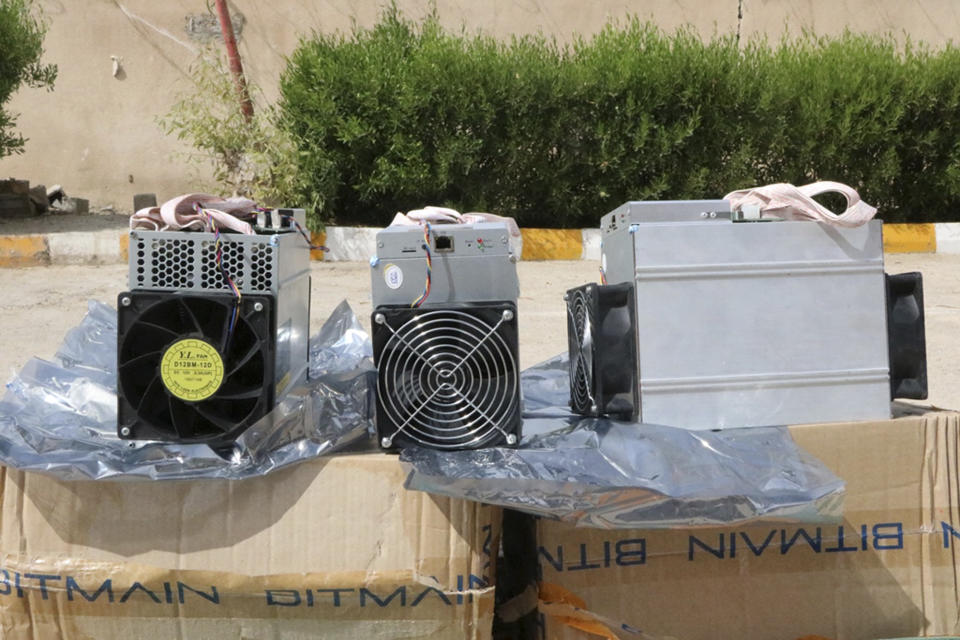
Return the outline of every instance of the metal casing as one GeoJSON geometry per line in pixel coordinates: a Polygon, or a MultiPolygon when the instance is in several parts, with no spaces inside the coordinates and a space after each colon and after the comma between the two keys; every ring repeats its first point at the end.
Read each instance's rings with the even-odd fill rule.
{"type": "Polygon", "coordinates": [[[876,220],[850,230],[806,221],[733,222],[726,201],[627,203],[602,219],[602,262],[608,283],[635,282],[636,291],[641,421],[696,429],[705,429],[888,418],[890,414],[889,372],[881,221],[876,220]]]}
{"type": "MultiPolygon", "coordinates": [[[[227,288],[216,262],[215,235],[209,232],[132,230],[129,237],[129,289],[134,290],[145,289],[157,291],[221,291],[227,288]]],[[[233,233],[221,234],[223,265],[242,293],[277,293],[282,283],[304,272],[309,272],[309,250],[305,238],[291,230],[249,235],[233,233]]]]}
{"type": "MultiPolygon", "coordinates": [[[[310,249],[307,240],[292,228],[273,229],[251,235],[232,233],[221,233],[223,265],[243,295],[271,295],[275,297],[274,313],[275,323],[275,397],[278,401],[287,391],[306,380],[309,359],[310,249]]],[[[132,230],[129,237],[129,287],[131,291],[144,290],[166,292],[224,293],[230,291],[216,263],[215,235],[209,232],[189,231],[158,231],[132,230]]],[[[302,224],[303,209],[284,209],[279,212],[291,214],[302,224]]]]}
{"type": "MultiPolygon", "coordinates": [[[[423,307],[462,302],[517,301],[519,288],[514,255],[511,250],[508,227],[503,223],[483,223],[431,226],[432,282],[431,291],[423,307]],[[450,239],[450,250],[437,249],[437,241],[441,237],[450,239]]],[[[426,257],[423,249],[424,233],[420,226],[396,226],[386,228],[377,234],[377,255],[371,259],[371,283],[373,306],[390,305],[409,305],[423,292],[426,275],[426,257]]]]}

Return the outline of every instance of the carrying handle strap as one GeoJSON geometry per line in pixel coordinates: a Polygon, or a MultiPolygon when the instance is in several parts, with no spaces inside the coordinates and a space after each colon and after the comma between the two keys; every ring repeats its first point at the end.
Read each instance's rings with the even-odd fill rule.
{"type": "Polygon", "coordinates": [[[746,205],[758,207],[762,217],[769,217],[791,220],[809,220],[846,228],[856,227],[865,224],[877,214],[877,209],[862,201],[857,191],[851,187],[842,183],[830,181],[820,181],[799,187],[786,183],[779,183],[731,192],[723,198],[729,200],[732,208],[737,210],[746,205]],[[847,206],[843,213],[837,214],[817,202],[813,197],[826,193],[838,193],[844,196],[847,206]]]}

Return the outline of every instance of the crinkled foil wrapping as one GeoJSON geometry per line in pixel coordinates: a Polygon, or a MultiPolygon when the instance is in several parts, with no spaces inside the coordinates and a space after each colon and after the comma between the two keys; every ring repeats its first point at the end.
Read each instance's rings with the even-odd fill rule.
{"type": "MultiPolygon", "coordinates": [[[[754,521],[804,522],[833,520],[841,515],[844,484],[820,462],[797,447],[785,427],[696,432],[676,428],[576,416],[568,410],[568,360],[562,355],[523,372],[524,437],[519,447],[453,452],[407,448],[400,457],[410,467],[407,488],[499,505],[584,526],[606,528],[664,528],[742,524],[754,521]]],[[[43,472],[65,479],[238,479],[256,476],[359,443],[370,445],[375,379],[370,339],[346,302],[340,304],[310,344],[310,382],[287,396],[269,415],[251,427],[238,439],[232,452],[219,454],[205,445],[120,440],[116,433],[116,311],[93,301],[83,322],[68,333],[53,362],[33,358],[10,383],[0,406],[0,463],[23,470],[43,472]]]]}
{"type": "Polygon", "coordinates": [[[568,360],[562,355],[525,371],[522,378],[524,398],[524,437],[519,447],[455,452],[408,448],[400,456],[410,467],[406,488],[488,503],[593,528],[679,528],[748,524],[755,521],[804,522],[829,521],[841,517],[844,483],[815,458],[796,446],[786,427],[691,431],[678,428],[576,416],[569,411],[568,360]]]}

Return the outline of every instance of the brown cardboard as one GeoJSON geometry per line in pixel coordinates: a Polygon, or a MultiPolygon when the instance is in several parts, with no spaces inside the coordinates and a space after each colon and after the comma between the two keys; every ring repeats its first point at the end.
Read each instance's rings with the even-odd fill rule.
{"type": "Polygon", "coordinates": [[[847,482],[843,523],[832,524],[781,525],[676,531],[613,531],[578,529],[545,519],[538,523],[538,555],[542,581],[540,591],[541,637],[564,640],[603,637],[673,637],[685,640],[748,638],[755,640],[791,640],[808,634],[844,640],[960,633],[958,598],[958,549],[960,542],[960,491],[958,487],[959,414],[942,412],[887,421],[790,427],[795,440],[847,482]]]}
{"type": "Polygon", "coordinates": [[[373,453],[337,456],[298,465],[261,478],[239,481],[130,482],[68,482],[6,469],[2,475],[0,521],[0,637],[5,639],[218,638],[467,638],[479,640],[490,638],[493,613],[491,549],[496,549],[500,513],[494,508],[403,489],[404,473],[396,456],[373,453]]]}

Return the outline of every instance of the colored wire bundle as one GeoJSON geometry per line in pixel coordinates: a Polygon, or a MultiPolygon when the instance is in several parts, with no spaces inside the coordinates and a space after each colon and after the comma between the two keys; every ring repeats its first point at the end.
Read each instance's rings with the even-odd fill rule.
{"type": "Polygon", "coordinates": [[[223,261],[223,244],[220,231],[213,217],[200,206],[197,202],[193,208],[199,213],[205,216],[208,225],[210,229],[214,234],[214,242],[215,258],[216,264],[224,280],[228,285],[235,297],[235,302],[227,333],[227,345],[230,342],[237,323],[242,295],[238,287],[227,271],[223,261]]]}
{"type": "MultiPolygon", "coordinates": [[[[317,245],[313,244],[310,236],[298,221],[292,215],[286,214],[281,216],[282,219],[288,220],[306,241],[310,250],[317,250],[325,252],[330,251],[325,245],[317,245]]],[[[268,209],[257,209],[263,212],[270,210],[268,209]]]]}
{"type": "Polygon", "coordinates": [[[414,309],[420,307],[430,294],[432,279],[432,257],[430,247],[430,232],[431,228],[429,223],[424,223],[424,244],[422,245],[425,252],[426,264],[426,277],[424,289],[422,293],[410,306],[414,309]]]}

